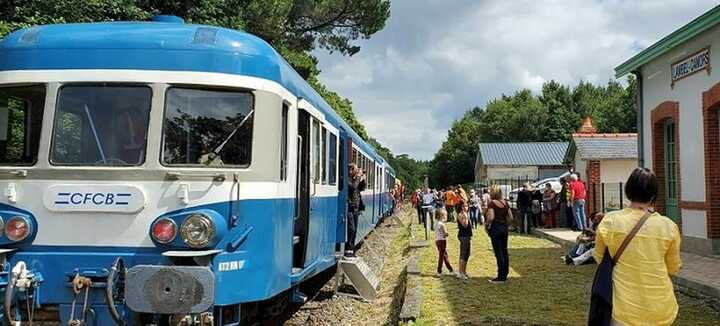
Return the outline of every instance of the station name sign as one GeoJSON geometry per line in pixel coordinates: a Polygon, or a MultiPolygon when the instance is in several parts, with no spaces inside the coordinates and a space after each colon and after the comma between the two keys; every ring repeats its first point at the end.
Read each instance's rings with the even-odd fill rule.
{"type": "Polygon", "coordinates": [[[671,88],[679,80],[694,74],[700,71],[706,70],[709,74],[711,70],[710,61],[710,48],[707,47],[676,62],[671,65],[671,88]]]}

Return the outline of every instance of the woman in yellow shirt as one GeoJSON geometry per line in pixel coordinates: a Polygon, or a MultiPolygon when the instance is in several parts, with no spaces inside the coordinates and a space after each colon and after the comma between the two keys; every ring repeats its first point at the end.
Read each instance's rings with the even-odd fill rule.
{"type": "MultiPolygon", "coordinates": [[[[675,320],[678,310],[678,305],[674,294],[672,281],[669,276],[677,274],[681,266],[680,253],[680,235],[677,224],[668,218],[656,212],[650,216],[634,238],[630,242],[614,268],[613,277],[613,325],[633,326],[638,325],[670,325],[675,320]]],[[[606,246],[613,257],[626,236],[647,211],[651,210],[657,194],[658,185],[656,177],[653,172],[645,168],[636,168],[629,177],[625,186],[626,196],[631,202],[629,207],[622,210],[608,213],[597,228],[596,245],[594,252],[595,261],[601,262],[606,246]]]]}

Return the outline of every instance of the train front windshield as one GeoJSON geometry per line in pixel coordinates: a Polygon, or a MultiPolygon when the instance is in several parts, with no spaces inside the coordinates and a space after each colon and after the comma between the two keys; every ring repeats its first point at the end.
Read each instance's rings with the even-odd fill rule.
{"type": "Polygon", "coordinates": [[[170,88],[167,92],[163,131],[163,164],[173,166],[213,167],[224,166],[246,167],[250,165],[253,123],[253,96],[250,92],[218,90],[205,90],[185,88],[170,88]]]}
{"type": "Polygon", "coordinates": [[[53,127],[53,139],[50,158],[52,164],[59,165],[107,166],[140,166],[145,160],[148,126],[152,94],[151,89],[146,86],[83,86],[65,86],[60,89],[53,127]]]}

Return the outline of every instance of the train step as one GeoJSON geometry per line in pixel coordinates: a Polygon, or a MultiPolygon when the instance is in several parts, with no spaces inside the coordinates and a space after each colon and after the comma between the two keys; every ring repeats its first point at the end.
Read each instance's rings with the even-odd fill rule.
{"type": "Polygon", "coordinates": [[[380,279],[365,261],[360,257],[355,257],[353,258],[345,258],[340,261],[341,270],[349,282],[364,300],[371,301],[377,296],[377,292],[379,287],[380,279]]]}

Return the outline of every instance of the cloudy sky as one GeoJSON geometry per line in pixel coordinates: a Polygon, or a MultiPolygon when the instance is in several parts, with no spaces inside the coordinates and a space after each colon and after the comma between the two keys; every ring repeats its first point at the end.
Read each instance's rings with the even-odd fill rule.
{"type": "Polygon", "coordinates": [[[470,107],[483,106],[488,100],[521,88],[529,88],[537,92],[544,81],[553,79],[569,85],[585,80],[602,84],[614,77],[613,68],[625,60],[716,5],[717,1],[703,0],[456,0],[392,0],[391,16],[385,28],[370,39],[359,42],[362,48],[358,54],[348,57],[316,51],[322,72],[320,78],[327,86],[353,102],[355,111],[372,135],[396,154],[405,153],[420,159],[431,159],[445,139],[448,127],[470,107]]]}

